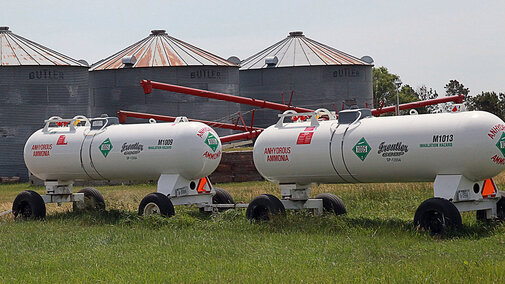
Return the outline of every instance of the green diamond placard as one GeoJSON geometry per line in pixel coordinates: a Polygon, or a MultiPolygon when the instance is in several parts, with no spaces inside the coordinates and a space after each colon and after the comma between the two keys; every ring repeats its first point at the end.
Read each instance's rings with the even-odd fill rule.
{"type": "Polygon", "coordinates": [[[497,143],[496,145],[500,151],[501,151],[503,156],[505,157],[505,132],[503,132],[501,137],[497,143]]]}
{"type": "Polygon", "coordinates": [[[106,139],[106,140],[102,142],[102,143],[99,147],[99,149],[104,156],[104,157],[108,157],[107,156],[112,149],[113,148],[112,143],[111,143],[109,138],[106,139]]]}
{"type": "Polygon", "coordinates": [[[215,136],[211,133],[209,131],[209,133],[205,141],[206,144],[215,152],[219,144],[219,142],[215,136]]]}
{"type": "Polygon", "coordinates": [[[362,138],[361,138],[353,148],[353,152],[363,161],[364,161],[368,154],[371,150],[371,148],[367,142],[364,137],[362,138]]]}

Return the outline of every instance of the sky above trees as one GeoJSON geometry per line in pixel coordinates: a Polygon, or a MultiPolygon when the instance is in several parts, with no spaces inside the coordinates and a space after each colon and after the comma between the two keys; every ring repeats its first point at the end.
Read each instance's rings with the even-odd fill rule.
{"type": "Polygon", "coordinates": [[[167,33],[225,58],[234,55],[243,59],[286,37],[290,31],[302,30],[306,36],[358,57],[368,55],[374,58],[376,67],[385,66],[390,72],[401,75],[401,80],[415,89],[424,85],[443,95],[445,85],[449,80],[456,79],[470,89],[471,96],[486,91],[505,92],[505,16],[505,1],[496,0],[476,1],[465,0],[457,1],[367,1],[363,0],[349,1],[331,0],[309,1],[234,1],[230,0],[196,1],[155,0],[142,2],[129,0],[117,1],[65,1],[61,0],[31,1],[3,1],[0,10],[0,26],[9,26],[13,32],[77,59],[86,59],[90,64],[111,55],[147,36],[152,29],[166,29],[167,33]]]}

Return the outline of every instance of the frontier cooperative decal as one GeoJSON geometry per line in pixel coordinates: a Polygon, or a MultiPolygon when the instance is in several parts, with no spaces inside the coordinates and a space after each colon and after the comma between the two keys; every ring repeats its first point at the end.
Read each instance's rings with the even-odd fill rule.
{"type": "Polygon", "coordinates": [[[408,145],[403,144],[403,142],[392,143],[390,144],[386,144],[386,142],[382,142],[378,147],[378,154],[385,158],[387,162],[401,162],[401,160],[400,156],[402,156],[408,152],[408,145]]]}

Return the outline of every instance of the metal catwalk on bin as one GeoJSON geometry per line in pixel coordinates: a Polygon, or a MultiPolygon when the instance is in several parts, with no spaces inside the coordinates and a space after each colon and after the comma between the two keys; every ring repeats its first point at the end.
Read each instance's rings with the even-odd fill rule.
{"type": "MultiPolygon", "coordinates": [[[[320,107],[339,111],[353,106],[364,107],[373,107],[372,82],[372,74],[373,60],[370,56],[356,57],[314,40],[307,37],[300,31],[290,32],[287,37],[242,61],[240,71],[240,94],[248,97],[267,100],[282,103],[290,103],[297,106],[316,109],[320,107]]],[[[275,122],[277,118],[276,113],[271,111],[260,111],[255,119],[260,127],[264,127],[275,122]]],[[[245,111],[249,107],[242,107],[245,111]]]]}
{"type": "Polygon", "coordinates": [[[79,114],[84,115],[89,115],[88,72],[88,64],[84,61],[79,61],[14,33],[7,27],[0,27],[0,146],[3,150],[0,160],[0,177],[19,176],[25,181],[28,176],[23,157],[23,151],[24,145],[29,136],[44,125],[44,120],[52,116],[72,117],[79,114]]]}
{"type": "Polygon", "coordinates": [[[144,95],[139,83],[142,79],[150,79],[195,88],[238,95],[239,85],[239,66],[207,51],[168,35],[164,30],[153,30],[149,36],[94,64],[90,69],[90,93],[92,101],[92,110],[95,116],[104,113],[113,115],[120,110],[126,110],[164,115],[178,116],[182,115],[194,118],[208,120],[220,120],[240,110],[238,105],[202,98],[198,98],[177,94],[156,91],[151,95],[144,95]]]}

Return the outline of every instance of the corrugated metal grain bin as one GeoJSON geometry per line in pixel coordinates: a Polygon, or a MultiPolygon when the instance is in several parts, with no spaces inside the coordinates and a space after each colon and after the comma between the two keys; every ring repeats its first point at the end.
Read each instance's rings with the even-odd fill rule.
{"type": "MultiPolygon", "coordinates": [[[[288,104],[292,91],[294,93],[291,105],[315,109],[320,108],[326,108],[332,111],[338,111],[356,105],[360,107],[372,107],[373,102],[372,79],[372,60],[368,56],[360,59],[313,40],[304,36],[302,32],[290,32],[288,37],[241,62],[240,75],[240,94],[243,96],[283,103],[281,93],[284,93],[284,102],[288,104]]],[[[255,113],[255,126],[265,127],[276,122],[278,112],[266,110],[260,110],[255,113]]],[[[248,107],[242,106],[243,111],[251,109],[248,107]]]]}
{"type": "Polygon", "coordinates": [[[88,69],[87,63],[76,60],[13,33],[6,27],[0,27],[0,148],[2,152],[0,156],[0,177],[19,176],[26,181],[28,177],[28,173],[24,164],[23,153],[24,143],[31,134],[43,126],[44,120],[52,116],[70,117],[89,114],[88,69]]]}
{"type": "Polygon", "coordinates": [[[96,115],[104,114],[115,115],[118,110],[126,110],[176,116],[186,116],[190,118],[209,120],[220,120],[238,111],[240,107],[236,104],[156,90],[145,96],[139,83],[143,79],[238,95],[239,87],[238,66],[222,58],[168,35],[164,30],[153,30],[149,36],[105,59],[94,64],[90,70],[90,88],[92,112],[96,115]]]}

